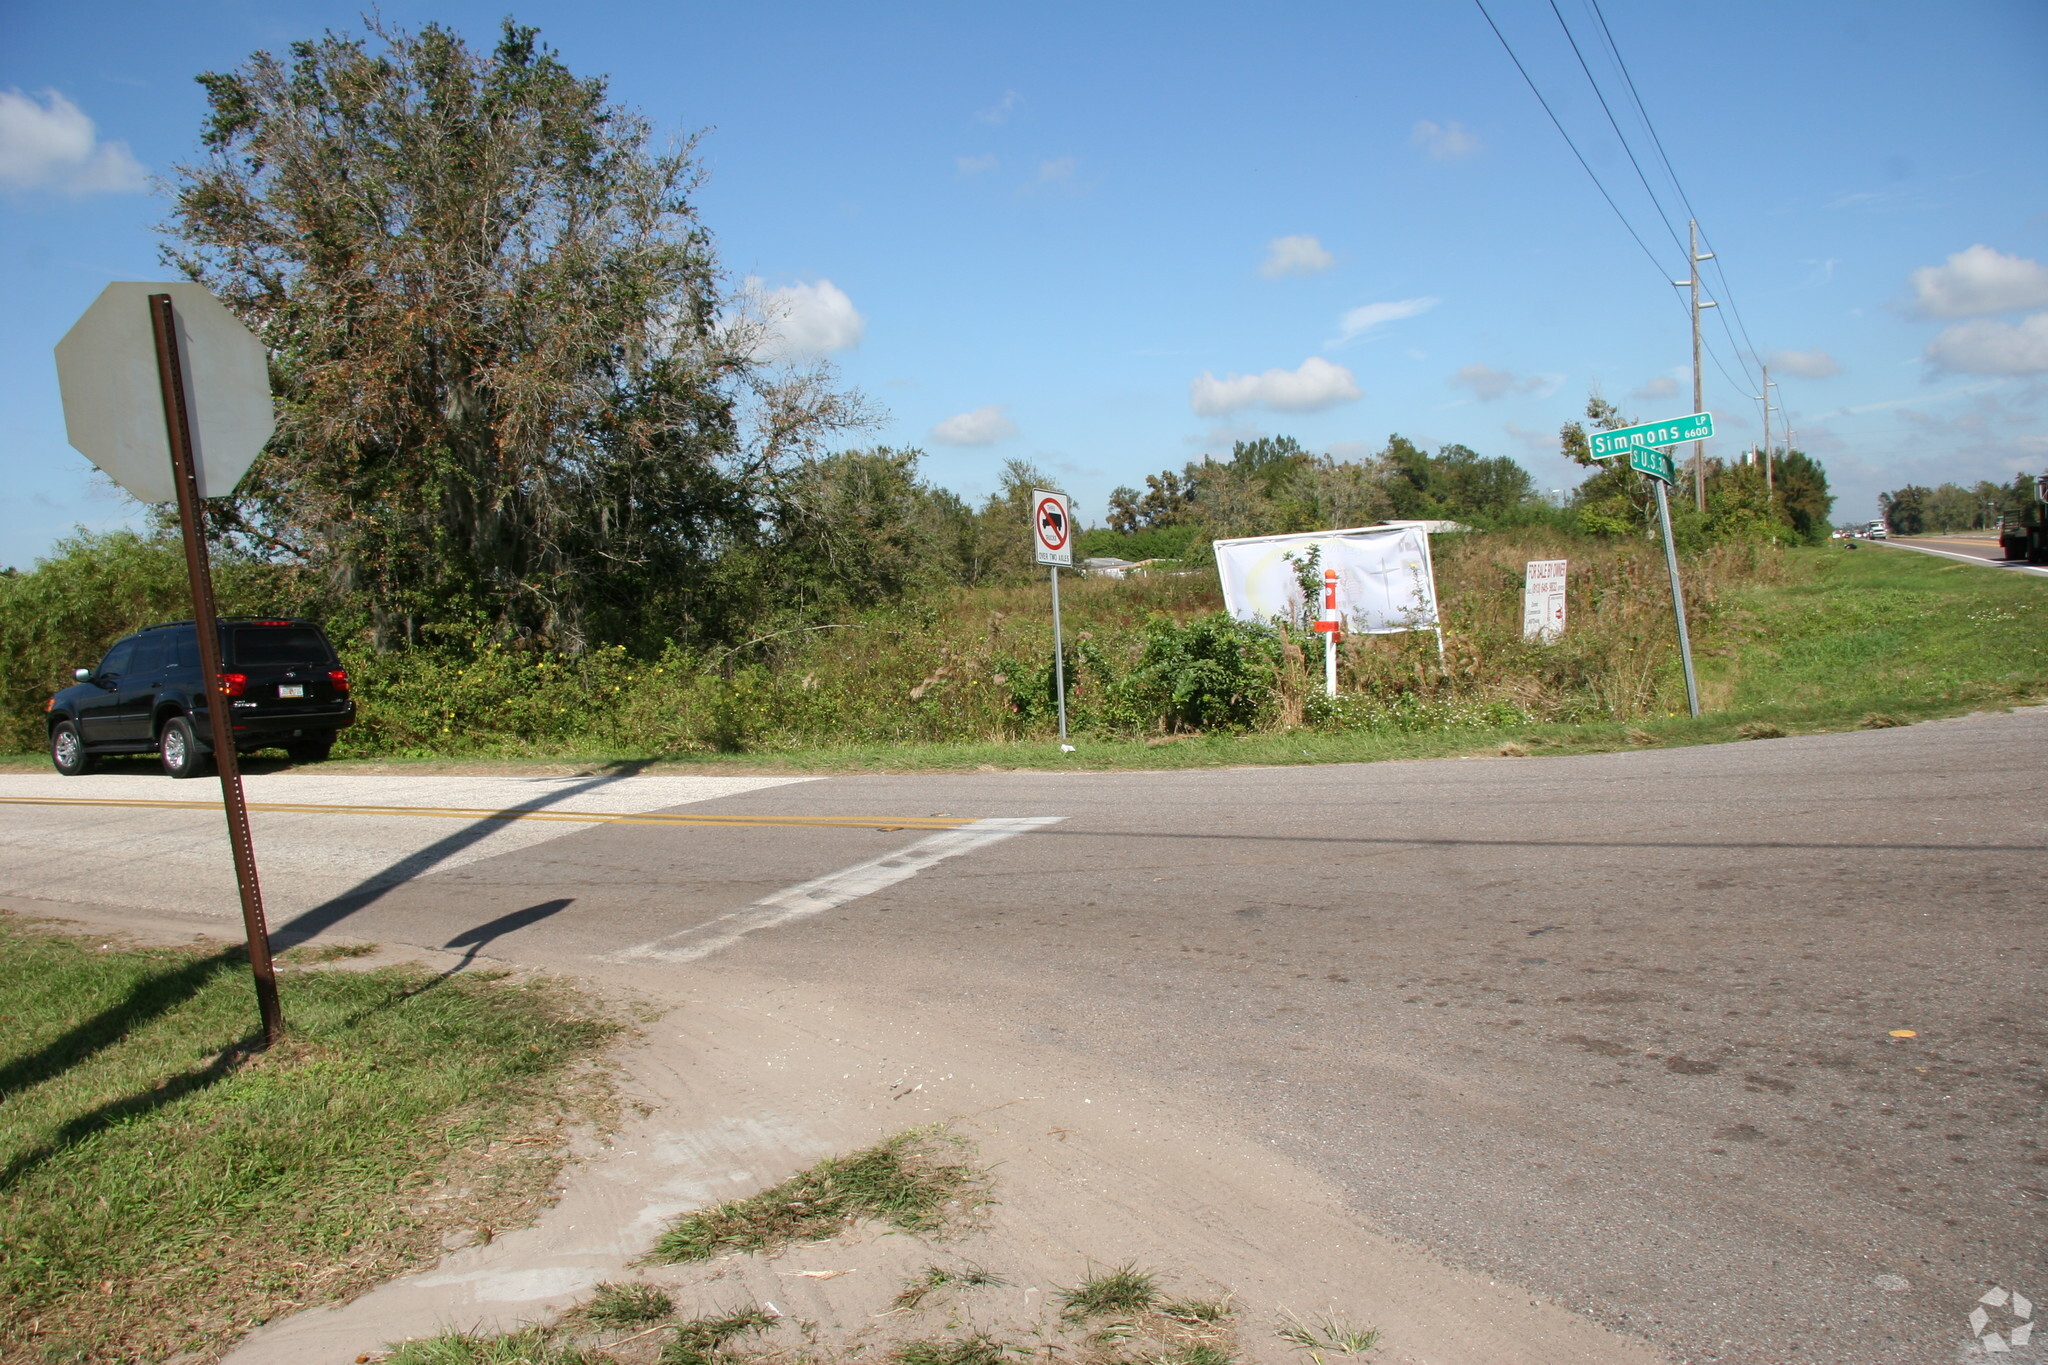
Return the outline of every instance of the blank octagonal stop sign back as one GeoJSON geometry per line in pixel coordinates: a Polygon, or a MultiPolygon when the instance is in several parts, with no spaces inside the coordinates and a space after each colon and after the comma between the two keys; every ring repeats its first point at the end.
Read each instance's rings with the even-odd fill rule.
{"type": "Polygon", "coordinates": [[[203,286],[193,283],[120,282],[109,284],[55,348],[69,442],[141,502],[176,501],[148,297],[162,292],[172,297],[186,380],[186,394],[199,496],[207,498],[229,495],[274,431],[275,419],[264,349],[259,341],[203,286]]]}

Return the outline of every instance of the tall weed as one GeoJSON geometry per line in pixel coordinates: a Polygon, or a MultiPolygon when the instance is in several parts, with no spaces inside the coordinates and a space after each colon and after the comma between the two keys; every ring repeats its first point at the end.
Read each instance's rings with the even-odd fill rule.
{"type": "MultiPolygon", "coordinates": [[[[1679,710],[1683,697],[1662,548],[1647,540],[1578,538],[1554,526],[1533,526],[1436,539],[1435,551],[1444,650],[1432,632],[1346,638],[1340,649],[1340,698],[1324,698],[1320,637],[1247,625],[1225,617],[1214,571],[1063,582],[1069,721],[1075,732],[1127,736],[1281,729],[1456,730],[1527,721],[1626,719],[1679,710]],[[1527,561],[1568,559],[1568,630],[1552,645],[1521,638],[1521,585],[1527,561]]],[[[360,721],[343,736],[339,754],[535,756],[597,752],[651,756],[1021,738],[1052,734],[1056,707],[1048,590],[1043,582],[944,589],[829,621],[793,619],[762,623],[758,635],[733,647],[635,656],[616,646],[572,656],[479,634],[443,633],[435,645],[377,654],[359,640],[337,640],[355,681],[360,721]]],[[[186,614],[176,547],[136,537],[77,540],[33,573],[0,580],[0,725],[14,751],[42,746],[42,704],[73,663],[87,662],[125,629],[186,614]]],[[[1787,556],[1767,545],[1728,543],[1690,557],[1684,571],[1697,653],[1714,651],[1730,589],[1784,579],[1787,556]]],[[[222,600],[228,611],[288,610],[293,582],[274,571],[223,566],[222,600]]]]}

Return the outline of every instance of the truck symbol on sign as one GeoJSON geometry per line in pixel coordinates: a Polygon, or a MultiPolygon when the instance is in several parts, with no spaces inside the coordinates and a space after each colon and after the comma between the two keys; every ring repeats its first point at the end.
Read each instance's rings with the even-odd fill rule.
{"type": "Polygon", "coordinates": [[[1067,521],[1063,511],[1057,502],[1047,500],[1040,503],[1038,510],[1041,538],[1048,547],[1057,549],[1065,544],[1067,537],[1067,521]]]}

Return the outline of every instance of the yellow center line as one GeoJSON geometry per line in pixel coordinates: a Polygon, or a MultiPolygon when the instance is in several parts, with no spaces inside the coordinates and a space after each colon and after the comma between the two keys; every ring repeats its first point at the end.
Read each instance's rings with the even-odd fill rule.
{"type": "MultiPolygon", "coordinates": [[[[718,827],[820,827],[835,828],[946,830],[972,823],[972,817],[903,817],[795,816],[601,812],[260,802],[248,802],[248,809],[254,812],[396,816],[478,820],[484,819],[718,827]]],[[[117,807],[220,811],[220,802],[108,798],[0,797],[0,804],[85,807],[117,807]]]]}

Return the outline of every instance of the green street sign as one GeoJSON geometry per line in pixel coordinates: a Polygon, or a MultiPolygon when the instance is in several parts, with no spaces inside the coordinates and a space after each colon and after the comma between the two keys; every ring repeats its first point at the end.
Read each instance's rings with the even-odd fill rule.
{"type": "Polygon", "coordinates": [[[1636,471],[1658,479],[1668,485],[1675,482],[1676,473],[1673,461],[1666,452],[1653,448],[1640,448],[1630,450],[1630,467],[1636,471]]]}
{"type": "MultiPolygon", "coordinates": [[[[1711,414],[1702,412],[1664,421],[1636,425],[1616,430],[1590,433],[1591,455],[1596,459],[1607,459],[1634,452],[1710,438],[1715,434],[1711,414]]],[[[1655,472],[1644,468],[1643,472],[1655,472]]]]}

